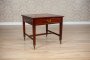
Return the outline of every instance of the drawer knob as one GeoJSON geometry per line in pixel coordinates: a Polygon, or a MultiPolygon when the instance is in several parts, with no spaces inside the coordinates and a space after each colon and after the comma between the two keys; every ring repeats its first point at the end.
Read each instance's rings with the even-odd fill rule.
{"type": "Polygon", "coordinates": [[[50,23],[51,21],[51,20],[50,18],[49,20],[46,21],[50,23]]]}

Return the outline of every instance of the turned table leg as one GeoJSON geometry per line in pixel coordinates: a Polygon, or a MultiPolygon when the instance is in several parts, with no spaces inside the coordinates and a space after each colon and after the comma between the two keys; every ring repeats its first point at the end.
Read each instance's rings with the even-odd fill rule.
{"type": "Polygon", "coordinates": [[[33,30],[33,44],[35,50],[36,42],[36,26],[34,25],[32,25],[33,27],[32,26],[33,30]]]}
{"type": "Polygon", "coordinates": [[[61,23],[63,22],[59,23],[59,31],[60,37],[59,35],[60,45],[62,42],[62,33],[63,23],[61,23]]]}
{"type": "Polygon", "coordinates": [[[47,38],[48,30],[48,24],[46,24],[46,36],[47,38]]]}
{"type": "Polygon", "coordinates": [[[23,35],[25,41],[25,26],[24,17],[22,17],[23,19],[23,35]]]}

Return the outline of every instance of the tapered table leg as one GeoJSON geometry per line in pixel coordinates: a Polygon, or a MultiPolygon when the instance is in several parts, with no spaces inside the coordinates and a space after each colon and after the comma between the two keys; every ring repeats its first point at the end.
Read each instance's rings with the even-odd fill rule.
{"type": "Polygon", "coordinates": [[[31,25],[33,26],[33,44],[35,50],[36,42],[36,26],[35,25],[31,25]]]}
{"type": "Polygon", "coordinates": [[[62,42],[62,32],[63,24],[62,21],[59,25],[59,31],[60,37],[59,35],[60,45],[62,42]]]}
{"type": "Polygon", "coordinates": [[[23,19],[23,32],[24,42],[25,40],[25,26],[24,17],[22,17],[23,19]]]}
{"type": "Polygon", "coordinates": [[[46,36],[47,38],[48,30],[48,24],[46,24],[46,36]]]}

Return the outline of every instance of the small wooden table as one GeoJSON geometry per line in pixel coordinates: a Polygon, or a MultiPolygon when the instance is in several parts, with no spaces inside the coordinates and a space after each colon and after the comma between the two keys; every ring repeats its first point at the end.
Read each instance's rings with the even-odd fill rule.
{"type": "Polygon", "coordinates": [[[52,14],[30,14],[26,15],[22,15],[23,23],[23,33],[24,39],[25,41],[25,36],[27,36],[33,40],[33,45],[35,50],[36,42],[36,36],[42,35],[46,35],[47,37],[47,34],[51,34],[52,33],[58,36],[59,36],[60,44],[61,44],[62,37],[62,33],[63,21],[63,17],[65,16],[61,16],[52,14]],[[55,23],[59,23],[59,34],[56,33],[52,31],[48,30],[48,25],[51,24],[57,24],[55,23]],[[40,26],[38,25],[46,25],[46,33],[38,34],[36,34],[36,26],[40,26]],[[32,27],[33,35],[28,35],[25,31],[25,22],[32,25],[32,27]]]}

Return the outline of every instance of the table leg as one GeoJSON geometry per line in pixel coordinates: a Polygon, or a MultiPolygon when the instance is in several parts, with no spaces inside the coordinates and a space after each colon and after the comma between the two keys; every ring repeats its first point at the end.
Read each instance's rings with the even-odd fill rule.
{"type": "Polygon", "coordinates": [[[25,40],[25,27],[24,16],[23,18],[23,32],[24,42],[25,40]]]}
{"type": "Polygon", "coordinates": [[[47,38],[48,30],[48,24],[46,24],[46,36],[47,38]]]}
{"type": "Polygon", "coordinates": [[[36,27],[37,26],[33,25],[33,44],[35,50],[36,42],[36,27]]]}
{"type": "Polygon", "coordinates": [[[59,31],[60,37],[59,35],[60,45],[62,42],[62,32],[63,24],[62,21],[59,25],[59,31]]]}

